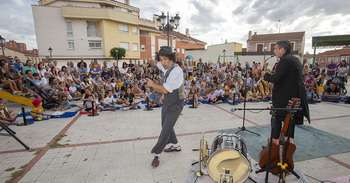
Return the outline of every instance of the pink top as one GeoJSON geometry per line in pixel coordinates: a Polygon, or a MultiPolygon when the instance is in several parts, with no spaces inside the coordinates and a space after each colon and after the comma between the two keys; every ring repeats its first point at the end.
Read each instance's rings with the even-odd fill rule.
{"type": "Polygon", "coordinates": [[[216,95],[214,94],[209,93],[208,97],[210,100],[214,100],[216,97],[216,95]]]}

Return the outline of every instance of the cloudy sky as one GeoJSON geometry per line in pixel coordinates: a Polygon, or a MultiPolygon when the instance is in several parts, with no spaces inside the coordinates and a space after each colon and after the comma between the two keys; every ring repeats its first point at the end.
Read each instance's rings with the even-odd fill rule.
{"type": "MultiPolygon", "coordinates": [[[[169,11],[173,17],[177,12],[181,18],[180,23],[179,31],[185,34],[185,29],[189,27],[191,36],[206,42],[207,45],[223,43],[225,41],[242,43],[245,48],[247,36],[249,30],[258,34],[278,33],[280,28],[280,33],[306,31],[306,51],[312,53],[311,42],[312,36],[317,36],[341,34],[350,34],[350,0],[287,0],[283,1],[277,0],[181,0],[174,1],[156,0],[130,0],[131,5],[140,8],[140,18],[152,19],[153,14],[158,14],[169,11]]],[[[0,7],[2,7],[0,13],[0,34],[7,40],[14,40],[27,43],[28,49],[37,48],[36,41],[35,30],[32,17],[31,4],[37,4],[37,0],[0,0],[0,7]]]]}

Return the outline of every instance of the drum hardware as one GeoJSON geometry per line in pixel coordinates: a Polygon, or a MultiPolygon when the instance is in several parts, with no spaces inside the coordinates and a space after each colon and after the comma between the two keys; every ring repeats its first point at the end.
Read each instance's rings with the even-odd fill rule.
{"type": "Polygon", "coordinates": [[[203,137],[200,141],[200,149],[197,149],[200,151],[198,164],[199,163],[198,169],[195,173],[198,177],[203,175],[201,165],[207,168],[207,171],[210,177],[215,181],[221,183],[244,182],[248,178],[251,171],[251,165],[246,146],[244,140],[239,136],[235,134],[219,134],[214,140],[212,144],[210,149],[208,149],[207,141],[203,137]]]}
{"type": "Polygon", "coordinates": [[[233,176],[234,175],[230,174],[230,170],[228,168],[227,170],[226,168],[225,173],[221,173],[220,176],[220,183],[233,183],[233,176]]]}

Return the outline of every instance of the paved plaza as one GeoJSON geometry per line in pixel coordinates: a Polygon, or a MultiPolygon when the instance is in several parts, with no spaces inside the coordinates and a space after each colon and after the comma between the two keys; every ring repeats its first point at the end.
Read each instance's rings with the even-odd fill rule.
{"type": "MultiPolygon", "coordinates": [[[[160,114],[161,108],[156,108],[151,111],[144,111],[145,105],[140,103],[141,109],[135,110],[99,111],[100,116],[92,117],[85,115],[77,115],[71,118],[58,118],[38,122],[25,126],[11,125],[11,129],[15,131],[17,136],[32,149],[27,152],[22,145],[4,131],[0,131],[0,182],[2,183],[12,178],[11,174],[22,169],[23,175],[16,178],[13,182],[46,182],[134,182],[151,183],[155,182],[164,183],[184,183],[189,174],[192,162],[198,159],[198,153],[191,150],[199,147],[199,142],[202,136],[202,132],[205,132],[205,137],[210,145],[217,135],[219,130],[236,129],[242,125],[243,111],[229,112],[232,107],[243,107],[243,103],[235,106],[227,104],[210,105],[202,104],[196,109],[191,109],[186,105],[176,124],[175,129],[182,148],[180,152],[165,153],[161,154],[159,167],[155,168],[151,166],[153,156],[150,152],[156,141],[161,129],[160,120],[160,114]]],[[[303,173],[309,182],[319,182],[316,180],[331,180],[335,182],[348,182],[350,175],[350,152],[298,162],[295,163],[295,168],[303,173]]],[[[309,105],[311,113],[311,124],[306,124],[318,129],[350,139],[350,104],[322,102],[309,105]]],[[[246,127],[252,127],[270,124],[270,114],[266,111],[258,113],[246,112],[246,127]]],[[[265,108],[271,105],[267,101],[257,103],[247,103],[247,107],[258,108],[265,108]]],[[[21,106],[11,102],[7,102],[8,108],[19,112],[21,106]]],[[[22,118],[18,118],[19,123],[23,123],[22,118]]],[[[31,110],[27,106],[25,110],[31,110]]],[[[78,108],[72,108],[72,112],[78,108]]]]}

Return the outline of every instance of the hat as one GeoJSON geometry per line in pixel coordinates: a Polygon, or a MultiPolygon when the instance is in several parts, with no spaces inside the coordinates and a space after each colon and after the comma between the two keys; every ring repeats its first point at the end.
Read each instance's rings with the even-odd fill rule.
{"type": "Polygon", "coordinates": [[[157,55],[171,55],[176,53],[174,51],[173,53],[171,47],[167,46],[161,46],[159,52],[156,52],[157,55]]]}
{"type": "Polygon", "coordinates": [[[37,107],[42,101],[40,99],[36,99],[32,101],[32,104],[35,106],[33,107],[37,107]]]}

